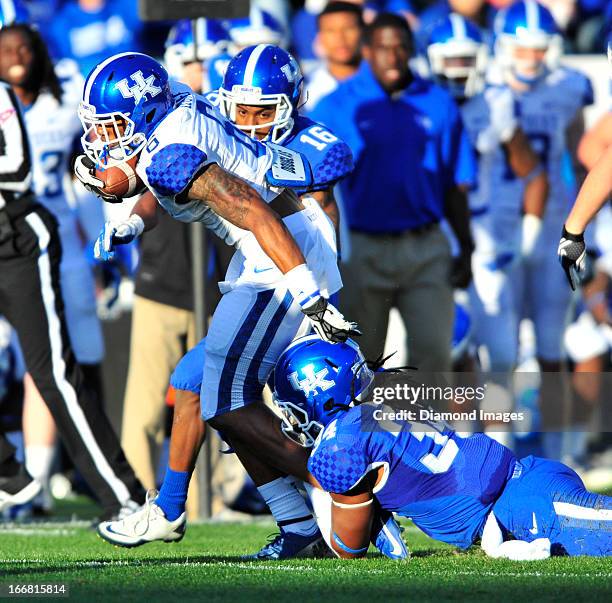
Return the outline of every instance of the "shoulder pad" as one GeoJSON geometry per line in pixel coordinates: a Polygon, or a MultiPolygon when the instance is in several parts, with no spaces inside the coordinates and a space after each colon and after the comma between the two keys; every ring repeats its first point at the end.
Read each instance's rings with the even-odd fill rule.
{"type": "Polygon", "coordinates": [[[352,152],[346,143],[333,134],[328,128],[310,120],[306,120],[308,125],[295,134],[286,146],[301,153],[308,159],[313,173],[313,182],[311,187],[303,191],[322,190],[329,187],[349,174],[354,168],[352,152]]]}
{"type": "Polygon", "coordinates": [[[368,468],[365,451],[362,446],[363,442],[359,437],[359,430],[355,433],[345,432],[337,419],[329,424],[323,432],[308,461],[308,469],[326,491],[343,494],[353,488],[364,476],[367,472],[368,468]],[[337,433],[337,430],[342,430],[342,434],[337,433]]]}
{"type": "Polygon", "coordinates": [[[302,188],[311,186],[313,180],[311,167],[305,157],[300,153],[283,147],[273,143],[266,143],[266,145],[272,152],[273,156],[272,165],[266,175],[266,180],[273,186],[302,188]]]}
{"type": "Polygon", "coordinates": [[[170,144],[157,151],[152,151],[150,164],[145,169],[148,182],[153,190],[163,196],[173,197],[180,193],[187,187],[207,158],[206,154],[195,146],[186,144],[170,144]]]}

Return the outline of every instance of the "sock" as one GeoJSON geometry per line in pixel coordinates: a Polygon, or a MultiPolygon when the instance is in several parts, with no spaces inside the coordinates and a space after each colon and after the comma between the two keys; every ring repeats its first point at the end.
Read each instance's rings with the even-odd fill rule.
{"type": "Polygon", "coordinates": [[[50,488],[50,477],[51,469],[55,455],[55,446],[32,445],[25,448],[25,459],[26,469],[31,476],[42,484],[42,489],[40,493],[36,498],[35,502],[44,509],[51,510],[53,503],[50,488]]]}
{"type": "Polygon", "coordinates": [[[181,472],[173,471],[168,465],[162,486],[155,502],[162,510],[169,521],[175,521],[185,510],[189,483],[191,475],[190,472],[181,472]]]}
{"type": "Polygon", "coordinates": [[[290,532],[300,535],[307,536],[314,535],[318,530],[318,526],[304,499],[295,486],[294,478],[288,477],[281,477],[258,487],[258,490],[264,499],[280,528],[285,532],[290,532]]]}

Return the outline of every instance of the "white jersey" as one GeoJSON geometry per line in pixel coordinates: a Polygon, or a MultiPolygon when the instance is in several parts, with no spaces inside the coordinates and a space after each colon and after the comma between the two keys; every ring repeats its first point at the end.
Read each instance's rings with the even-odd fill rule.
{"type": "Polygon", "coordinates": [[[56,67],[56,73],[62,85],[62,97],[60,102],[47,90],[42,91],[31,106],[25,108],[24,114],[32,152],[33,176],[33,187],[37,198],[58,220],[63,249],[63,267],[70,263],[85,263],[81,243],[79,238],[76,213],[67,200],[71,195],[67,189],[71,184],[69,174],[69,162],[75,140],[82,134],[82,126],[77,115],[77,107],[83,82],[77,66],[71,61],[61,61],[56,67]]]}
{"type": "MultiPolygon", "coordinates": [[[[231,123],[204,97],[194,94],[185,86],[174,84],[175,107],[156,127],[139,159],[136,171],[167,212],[176,219],[185,222],[202,222],[228,243],[238,249],[231,263],[225,281],[220,285],[223,293],[244,283],[263,289],[274,287],[282,281],[283,276],[260,247],[252,233],[236,227],[216,214],[210,207],[198,200],[181,200],[180,195],[201,168],[214,162],[228,172],[240,177],[256,190],[267,203],[278,196],[282,189],[269,184],[267,178],[274,162],[274,154],[270,147],[250,138],[231,123]]],[[[336,263],[336,247],[329,221],[319,207],[310,206],[305,210],[289,216],[283,220],[302,251],[324,295],[331,295],[341,287],[341,281],[336,263]]]]}
{"type": "MultiPolygon", "coordinates": [[[[515,104],[521,129],[525,132],[548,174],[550,188],[546,214],[566,214],[572,201],[564,181],[563,174],[563,159],[567,149],[566,133],[569,126],[583,107],[593,102],[593,91],[589,78],[577,71],[562,67],[546,75],[530,89],[524,93],[514,92],[515,104]]],[[[524,185],[520,179],[516,178],[503,155],[499,155],[493,179],[494,189],[501,199],[516,202],[522,198],[524,185]]]]}
{"type": "Polygon", "coordinates": [[[490,86],[482,93],[466,101],[461,107],[462,118],[469,137],[478,154],[478,186],[469,192],[469,203],[472,220],[473,233],[477,252],[494,255],[512,250],[516,247],[520,221],[521,207],[520,199],[503,199],[496,188],[496,184],[503,175],[507,168],[500,157],[504,157],[503,145],[511,139],[515,132],[518,124],[513,94],[509,88],[504,86],[490,86]]]}
{"type": "Polygon", "coordinates": [[[272,165],[273,158],[272,151],[260,143],[250,138],[232,125],[205,97],[192,93],[186,86],[173,84],[175,106],[161,121],[155,129],[139,159],[136,171],[164,208],[175,219],[185,222],[201,221],[209,210],[206,205],[196,200],[182,202],[176,200],[202,167],[215,163],[227,171],[245,180],[268,202],[279,194],[280,189],[269,185],[265,177],[272,165]]]}

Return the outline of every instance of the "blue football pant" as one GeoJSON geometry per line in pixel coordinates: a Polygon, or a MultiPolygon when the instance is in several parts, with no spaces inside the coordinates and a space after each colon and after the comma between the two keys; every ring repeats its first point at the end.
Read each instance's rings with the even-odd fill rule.
{"type": "Polygon", "coordinates": [[[560,462],[529,456],[517,461],[517,466],[503,493],[493,507],[493,511],[503,530],[517,539],[531,541],[540,538],[550,538],[552,555],[612,556],[612,497],[588,492],[578,474],[560,462]]]}

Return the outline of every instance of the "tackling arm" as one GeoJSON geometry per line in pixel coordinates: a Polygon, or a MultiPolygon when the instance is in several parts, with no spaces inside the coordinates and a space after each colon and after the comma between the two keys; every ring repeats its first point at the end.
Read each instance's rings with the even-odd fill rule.
{"type": "Polygon", "coordinates": [[[374,500],[372,492],[373,480],[372,472],[362,480],[355,488],[344,494],[337,494],[331,493],[332,505],[331,537],[330,539],[332,547],[337,556],[347,559],[359,558],[365,556],[369,547],[374,515],[374,500]]]}

